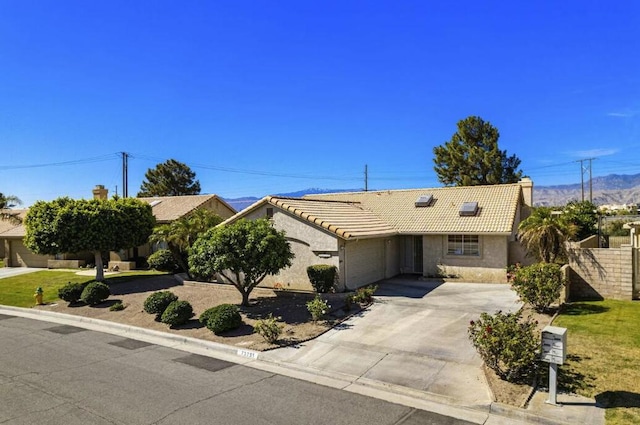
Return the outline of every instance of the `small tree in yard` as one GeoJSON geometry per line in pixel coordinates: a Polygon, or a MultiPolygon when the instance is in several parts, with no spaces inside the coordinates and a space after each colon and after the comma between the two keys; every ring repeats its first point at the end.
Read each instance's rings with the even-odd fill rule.
{"type": "Polygon", "coordinates": [[[547,310],[551,304],[559,298],[564,282],[560,266],[552,263],[538,263],[530,266],[519,268],[516,272],[512,284],[514,289],[523,301],[532,305],[536,311],[543,312],[547,310]]]}
{"type": "Polygon", "coordinates": [[[275,230],[267,219],[249,221],[241,219],[231,224],[211,229],[203,235],[193,244],[189,258],[190,273],[205,278],[212,278],[217,272],[226,280],[234,285],[242,295],[242,306],[249,306],[249,296],[251,292],[267,275],[276,274],[284,268],[289,267],[294,256],[283,232],[275,230]]]}
{"type": "Polygon", "coordinates": [[[146,242],[153,229],[155,221],[150,205],[144,202],[130,198],[111,200],[74,200],[66,196],[49,202],[39,201],[30,208],[25,218],[26,235],[24,239],[25,246],[36,254],[53,255],[60,253],[73,253],[87,251],[94,252],[96,268],[96,280],[100,281],[104,280],[102,252],[133,248],[146,242]]]}

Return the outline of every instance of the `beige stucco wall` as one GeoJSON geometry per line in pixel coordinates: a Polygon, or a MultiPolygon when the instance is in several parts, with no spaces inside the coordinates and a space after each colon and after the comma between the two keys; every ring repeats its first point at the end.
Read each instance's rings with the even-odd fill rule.
{"type": "Polygon", "coordinates": [[[386,265],[385,252],[385,247],[387,239],[381,238],[346,241],[345,246],[345,269],[347,289],[352,290],[378,281],[385,278],[385,269],[386,265]]]}
{"type": "Polygon", "coordinates": [[[386,244],[385,258],[386,256],[385,278],[390,278],[399,274],[400,274],[401,260],[401,238],[398,236],[394,237],[384,239],[386,244]]]}
{"type": "MultiPolygon", "coordinates": [[[[274,214],[272,220],[274,227],[278,230],[284,230],[287,239],[295,256],[291,267],[280,271],[277,275],[267,276],[263,281],[260,286],[272,287],[277,283],[281,284],[285,289],[308,290],[313,290],[308,278],[306,270],[309,265],[320,264],[327,264],[336,266],[340,272],[341,264],[340,260],[341,256],[337,237],[317,227],[310,224],[296,216],[269,205],[265,205],[248,214],[245,218],[251,220],[266,217],[266,208],[274,208],[274,214]]],[[[339,274],[338,290],[341,290],[345,278],[339,274]]]]}
{"type": "Polygon", "coordinates": [[[613,299],[630,300],[638,297],[633,288],[634,262],[633,256],[637,254],[636,250],[629,246],[618,248],[569,248],[569,265],[570,295],[572,299],[613,299]]]}
{"type": "Polygon", "coordinates": [[[424,276],[431,277],[444,275],[458,278],[470,282],[506,282],[506,268],[508,264],[509,255],[508,236],[479,235],[480,256],[459,256],[447,254],[448,235],[425,235],[423,239],[423,252],[424,276]]]}

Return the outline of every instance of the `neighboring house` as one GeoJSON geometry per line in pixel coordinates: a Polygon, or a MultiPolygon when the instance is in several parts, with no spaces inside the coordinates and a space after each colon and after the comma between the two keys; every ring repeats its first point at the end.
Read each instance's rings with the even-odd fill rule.
{"type": "MultiPolygon", "coordinates": [[[[77,267],[93,261],[93,255],[89,253],[63,253],[53,256],[33,254],[23,245],[23,239],[27,232],[23,225],[0,220],[0,245],[2,249],[0,253],[5,260],[5,266],[12,267],[48,267],[52,268],[67,267],[77,267]]],[[[217,195],[190,195],[186,196],[142,198],[138,199],[149,203],[158,224],[167,224],[196,210],[202,208],[208,209],[219,215],[224,219],[231,217],[237,212],[217,195]]],[[[148,244],[134,249],[110,254],[109,268],[117,265],[121,269],[129,269],[135,266],[135,262],[129,260],[134,260],[139,257],[147,257],[152,251],[152,247],[148,244]]],[[[97,185],[93,190],[94,199],[108,199],[108,190],[101,185],[97,185]]],[[[24,218],[27,210],[21,210],[20,217],[24,218]]]]}
{"type": "MultiPolygon", "coordinates": [[[[34,254],[25,247],[23,243],[23,239],[25,235],[25,229],[23,225],[9,220],[0,220],[0,257],[4,259],[5,266],[10,267],[47,267],[47,260],[55,258],[52,256],[46,256],[34,254]]],[[[12,215],[14,212],[20,220],[23,220],[27,212],[26,208],[21,210],[11,210],[12,215]]]]}
{"type": "Polygon", "coordinates": [[[312,289],[306,273],[307,266],[314,264],[331,264],[338,268],[338,290],[350,290],[400,274],[415,274],[427,277],[455,277],[470,282],[506,282],[506,266],[525,260],[525,252],[516,238],[518,223],[529,215],[532,204],[533,184],[529,178],[516,184],[342,193],[310,195],[300,198],[268,196],[237,214],[224,223],[230,223],[242,218],[250,219],[269,218],[277,230],[284,230],[295,255],[293,266],[265,279],[264,285],[271,286],[277,283],[287,289],[312,289]]]}
{"type": "MultiPolygon", "coordinates": [[[[187,216],[194,211],[198,209],[206,209],[218,215],[223,219],[228,219],[237,212],[221,198],[216,195],[187,195],[183,196],[149,197],[137,198],[150,204],[155,217],[157,225],[168,224],[182,217],[187,216]]],[[[140,247],[123,252],[114,253],[110,253],[109,269],[117,265],[122,271],[123,265],[118,263],[122,261],[126,262],[130,259],[135,259],[139,257],[147,257],[158,249],[150,244],[146,244],[140,247]]],[[[132,266],[124,265],[124,268],[132,266]]]]}

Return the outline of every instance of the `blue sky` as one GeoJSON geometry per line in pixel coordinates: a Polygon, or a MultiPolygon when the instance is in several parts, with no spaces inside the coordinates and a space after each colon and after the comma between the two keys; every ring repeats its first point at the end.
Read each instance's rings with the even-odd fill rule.
{"type": "Polygon", "coordinates": [[[58,1],[0,0],[0,192],[19,196],[26,205],[64,195],[89,198],[96,183],[122,194],[121,152],[129,153],[129,195],[136,195],[147,169],[173,157],[194,169],[204,192],[228,197],[259,196],[308,188],[364,188],[364,165],[368,166],[370,190],[440,186],[433,170],[433,148],[450,140],[458,120],[476,114],[500,129],[499,146],[522,159],[521,169],[539,185],[580,182],[580,159],[593,157],[593,175],[640,173],[640,3],[633,1],[446,2],[318,1],[58,1]]]}

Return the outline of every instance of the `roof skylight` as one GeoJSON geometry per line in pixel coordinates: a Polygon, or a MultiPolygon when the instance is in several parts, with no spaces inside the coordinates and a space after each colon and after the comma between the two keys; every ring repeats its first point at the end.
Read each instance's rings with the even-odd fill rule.
{"type": "Polygon", "coordinates": [[[478,209],[478,203],[476,202],[464,202],[460,208],[459,213],[460,216],[473,216],[477,215],[478,209]]]}
{"type": "Polygon", "coordinates": [[[425,195],[420,195],[415,202],[415,206],[418,207],[429,207],[433,199],[433,195],[431,194],[423,194],[425,195]]]}

